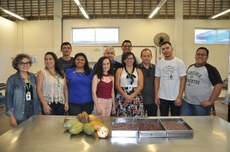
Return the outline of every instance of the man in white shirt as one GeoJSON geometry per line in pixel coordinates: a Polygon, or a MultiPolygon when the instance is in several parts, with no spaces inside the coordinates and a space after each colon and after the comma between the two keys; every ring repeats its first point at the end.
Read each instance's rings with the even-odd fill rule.
{"type": "Polygon", "coordinates": [[[186,70],[184,62],[181,59],[174,57],[173,52],[173,48],[170,42],[166,41],[162,43],[161,48],[162,53],[164,57],[164,58],[159,61],[156,65],[155,78],[155,103],[160,106],[160,115],[163,116],[168,116],[170,110],[172,116],[179,116],[180,114],[180,108],[182,104],[182,97],[184,90],[185,86],[185,82],[186,70]]]}

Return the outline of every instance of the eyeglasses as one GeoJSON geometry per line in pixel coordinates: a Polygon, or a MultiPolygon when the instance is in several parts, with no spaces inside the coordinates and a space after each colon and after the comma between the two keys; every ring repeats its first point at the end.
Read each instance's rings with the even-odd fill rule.
{"type": "Polygon", "coordinates": [[[196,54],[196,57],[204,57],[208,55],[205,54],[196,54]]]}
{"type": "Polygon", "coordinates": [[[134,58],[130,57],[132,58],[125,58],[128,60],[134,60],[134,58]]]}
{"type": "Polygon", "coordinates": [[[129,45],[124,45],[121,47],[127,48],[131,48],[133,46],[129,45]]]}
{"type": "Polygon", "coordinates": [[[30,62],[20,62],[17,64],[22,65],[30,65],[32,63],[30,62]]]}

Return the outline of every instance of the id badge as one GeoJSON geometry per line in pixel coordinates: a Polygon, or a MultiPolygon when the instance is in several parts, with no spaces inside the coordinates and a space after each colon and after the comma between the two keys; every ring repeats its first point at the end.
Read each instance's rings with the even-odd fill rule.
{"type": "Polygon", "coordinates": [[[26,94],[26,99],[27,101],[31,100],[31,94],[32,93],[28,92],[26,94]]]}
{"type": "Polygon", "coordinates": [[[128,85],[127,88],[128,86],[128,90],[129,92],[132,91],[133,88],[132,85],[128,85]]]}

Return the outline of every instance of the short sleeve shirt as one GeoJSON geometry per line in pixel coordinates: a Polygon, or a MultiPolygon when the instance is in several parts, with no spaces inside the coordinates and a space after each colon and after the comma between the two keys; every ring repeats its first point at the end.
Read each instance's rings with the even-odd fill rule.
{"type": "Polygon", "coordinates": [[[181,59],[174,57],[175,58],[171,60],[167,60],[163,59],[158,62],[156,66],[155,77],[160,77],[160,84],[158,94],[160,99],[170,100],[174,101],[177,97],[179,93],[180,83],[180,79],[181,77],[186,75],[186,70],[184,62],[181,59]]]}
{"type": "Polygon", "coordinates": [[[187,71],[187,75],[185,91],[185,95],[184,100],[191,104],[198,105],[200,105],[200,102],[204,100],[208,100],[211,95],[212,91],[212,86],[213,86],[219,83],[222,83],[222,80],[220,75],[217,69],[211,65],[209,64],[207,64],[203,66],[196,66],[195,64],[191,64],[193,65],[190,65],[187,71]]]}

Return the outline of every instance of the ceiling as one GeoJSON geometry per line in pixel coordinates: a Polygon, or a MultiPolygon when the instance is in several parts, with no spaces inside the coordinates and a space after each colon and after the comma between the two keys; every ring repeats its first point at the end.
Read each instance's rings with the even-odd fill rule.
{"type": "MultiPolygon", "coordinates": [[[[146,19],[154,8],[155,8],[160,0],[80,0],[81,4],[88,14],[91,19],[146,19]]],[[[0,5],[1,7],[17,14],[29,20],[52,20],[54,17],[54,0],[0,0],[0,5]]],[[[183,0],[183,19],[208,19],[212,16],[220,12],[230,8],[230,0],[183,0]]],[[[74,0],[62,0],[62,15],[63,19],[84,19],[84,17],[81,13],[74,0]]],[[[153,19],[175,19],[175,8],[176,10],[175,1],[177,0],[168,0],[154,17],[153,19]]],[[[16,20],[15,18],[8,15],[1,10],[0,12],[0,16],[4,17],[11,20],[16,20]]],[[[218,18],[220,20],[230,20],[230,13],[229,13],[218,18]]]]}

